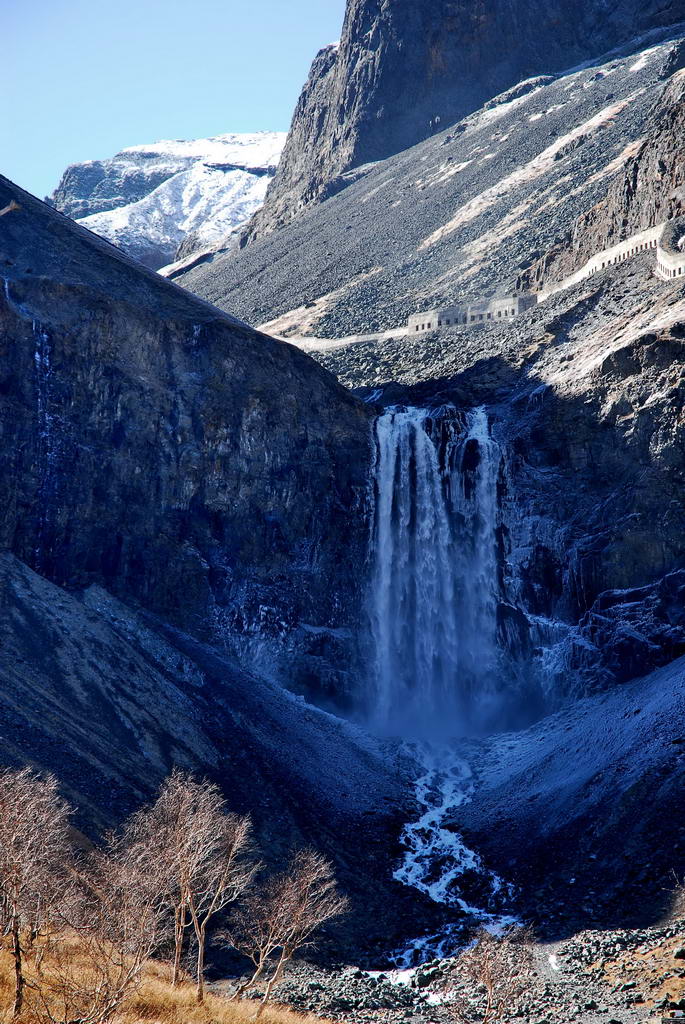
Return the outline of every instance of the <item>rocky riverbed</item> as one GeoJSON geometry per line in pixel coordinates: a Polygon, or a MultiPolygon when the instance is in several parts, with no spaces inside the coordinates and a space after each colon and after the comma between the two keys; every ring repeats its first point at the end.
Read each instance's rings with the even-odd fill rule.
{"type": "MultiPolygon", "coordinates": [[[[585,930],[562,942],[538,944],[534,946],[534,976],[529,990],[505,1020],[525,1024],[567,1024],[570,1020],[590,1024],[644,1024],[685,1008],[685,917],[679,916],[646,929],[585,930]]],[[[445,981],[457,961],[449,959],[430,961],[411,971],[369,972],[348,964],[336,970],[324,970],[302,961],[292,965],[278,991],[277,1000],[300,1011],[311,1012],[334,1020],[368,1024],[383,1022],[415,1021],[419,1024],[440,1024],[453,1019],[445,981]]],[[[230,990],[228,983],[219,983],[218,989],[230,990]]]]}

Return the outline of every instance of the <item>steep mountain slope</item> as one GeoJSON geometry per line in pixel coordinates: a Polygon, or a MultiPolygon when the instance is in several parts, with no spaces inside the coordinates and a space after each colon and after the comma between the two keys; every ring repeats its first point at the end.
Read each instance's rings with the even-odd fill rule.
{"type": "Polygon", "coordinates": [[[292,686],[326,685],[326,650],[344,648],[356,583],[349,557],[365,545],[365,530],[355,511],[364,503],[370,450],[369,412],[309,357],[230,318],[135,263],[119,251],[3,179],[0,183],[0,208],[14,200],[20,207],[0,217],[4,286],[0,299],[2,452],[0,456],[0,496],[4,510],[0,543],[48,579],[77,588],[97,581],[117,595],[142,604],[199,635],[245,644],[257,632],[265,658],[270,636],[283,649],[290,637],[292,686]]]}
{"type": "Polygon", "coordinates": [[[521,276],[520,284],[525,287],[536,287],[542,280],[547,285],[574,273],[596,252],[612,246],[635,233],[680,215],[685,211],[685,155],[683,151],[683,136],[685,117],[685,72],[679,71],[673,75],[654,109],[645,137],[611,182],[605,196],[576,220],[570,229],[546,254],[521,276]]]}
{"type": "Polygon", "coordinates": [[[68,592],[43,579],[9,554],[0,554],[0,764],[29,764],[55,772],[78,813],[77,824],[88,834],[116,824],[154,794],[160,782],[175,764],[208,776],[221,785],[233,809],[253,816],[264,856],[271,865],[280,865],[294,847],[310,844],[334,857],[343,885],[353,898],[353,911],[336,931],[336,956],[353,954],[374,944],[379,951],[404,932],[406,913],[422,915],[422,901],[393,881],[384,866],[400,822],[412,804],[403,780],[403,764],[358,730],[239,667],[230,657],[119,601],[95,584],[82,592],[68,592]],[[371,907],[377,924],[367,918],[371,907]]]}
{"type": "Polygon", "coordinates": [[[571,228],[577,217],[606,195],[607,188],[650,130],[651,114],[669,77],[682,61],[682,43],[678,40],[631,47],[595,65],[546,82],[534,82],[524,95],[506,94],[443,133],[369,169],[360,180],[320,206],[305,212],[288,226],[238,252],[216,255],[176,278],[180,283],[256,324],[269,324],[275,333],[297,336],[341,337],[402,326],[411,312],[463,296],[478,297],[514,287],[519,275],[571,228]]]}
{"type": "Polygon", "coordinates": [[[318,53],[297,106],[280,168],[263,209],[249,227],[246,237],[251,240],[286,224],[306,206],[322,200],[355,178],[345,176],[351,170],[401,151],[430,136],[480,107],[486,100],[530,76],[554,73],[602,53],[640,33],[685,19],[683,0],[638,2],[630,0],[607,4],[602,0],[557,0],[553,2],[496,0],[480,3],[461,0],[349,0],[341,40],[318,53]]]}
{"type": "Polygon", "coordinates": [[[253,135],[226,135],[190,141],[167,141],[125,149],[110,159],[90,161],[68,167],[51,199],[55,207],[109,240],[153,269],[171,262],[182,243],[184,253],[224,238],[244,224],[262,203],[267,187],[275,172],[285,138],[283,133],[260,132],[253,135]]]}
{"type": "Polygon", "coordinates": [[[685,860],[685,828],[681,825],[685,808],[685,741],[682,726],[685,703],[685,659],[670,666],[608,694],[585,699],[523,733],[498,737],[476,756],[473,767],[478,779],[477,799],[455,811],[451,822],[464,830],[501,870],[511,864],[513,850],[517,864],[515,879],[535,907],[546,935],[566,934],[569,920],[577,927],[626,923],[639,927],[668,905],[670,892],[653,893],[653,878],[667,875],[669,862],[685,860]],[[646,898],[648,893],[656,898],[656,909],[646,898]]]}

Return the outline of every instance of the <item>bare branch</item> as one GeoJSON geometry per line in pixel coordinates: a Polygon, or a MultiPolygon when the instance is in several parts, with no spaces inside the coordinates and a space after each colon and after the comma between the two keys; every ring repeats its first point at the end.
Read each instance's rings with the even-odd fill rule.
{"type": "Polygon", "coordinates": [[[10,932],[15,974],[13,1016],[18,1016],[22,1009],[26,982],[23,961],[26,942],[22,943],[22,931],[30,938],[50,914],[50,908],[60,897],[64,881],[64,866],[68,858],[68,831],[71,808],[59,797],[57,780],[51,775],[42,777],[27,769],[0,771],[0,908],[3,930],[10,932]]]}
{"type": "Polygon", "coordinates": [[[125,842],[132,856],[164,882],[168,911],[173,916],[175,952],[172,982],[176,985],[179,980],[185,934],[191,923],[197,945],[197,1002],[204,999],[204,962],[208,929],[214,917],[243,894],[251,882],[258,867],[253,856],[250,819],[228,813],[226,802],[217,787],[176,769],[165,782],[155,803],[134,816],[126,829],[125,842]]]}
{"type": "Polygon", "coordinates": [[[526,929],[514,928],[497,937],[484,929],[480,932],[474,945],[457,957],[445,983],[448,1007],[455,1021],[461,1024],[494,1024],[515,1011],[525,993],[530,992],[534,977],[531,933],[526,929]]]}
{"type": "Polygon", "coordinates": [[[258,1016],[270,998],[273,989],[280,981],[285,966],[298,951],[312,944],[314,933],[326,922],[342,914],[347,910],[348,900],[338,892],[332,865],[324,858],[312,850],[303,850],[294,855],[288,870],[273,877],[248,895],[225,936],[227,942],[250,959],[254,967],[253,975],[237,990],[236,997],[254,985],[265,971],[274,954],[280,951],[273,973],[267,985],[258,1016]]]}

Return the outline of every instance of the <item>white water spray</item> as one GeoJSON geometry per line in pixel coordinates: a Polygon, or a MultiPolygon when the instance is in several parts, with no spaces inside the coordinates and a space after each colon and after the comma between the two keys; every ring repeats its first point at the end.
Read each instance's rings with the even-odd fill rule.
{"type": "Polygon", "coordinates": [[[375,658],[375,719],[381,724],[409,724],[431,720],[448,695],[458,657],[458,641],[455,614],[456,589],[451,528],[437,450],[426,430],[426,411],[417,409],[386,412],[377,422],[376,500],[373,548],[375,565],[371,605],[372,633],[375,658]]]}
{"type": "MultiPolygon", "coordinates": [[[[425,746],[415,746],[412,751],[424,768],[416,783],[416,796],[420,811],[419,818],[405,826],[400,839],[406,850],[401,864],[394,874],[395,879],[424,893],[436,902],[457,908],[469,917],[495,933],[515,922],[514,917],[501,911],[510,894],[510,888],[498,875],[487,868],[478,853],[469,848],[454,827],[455,812],[474,797],[475,784],[469,764],[448,747],[425,746]],[[463,891],[468,877],[478,880],[478,904],[464,897],[463,891]]],[[[409,968],[434,957],[451,956],[463,941],[463,924],[447,924],[439,932],[415,938],[392,957],[399,968],[409,968]]]]}

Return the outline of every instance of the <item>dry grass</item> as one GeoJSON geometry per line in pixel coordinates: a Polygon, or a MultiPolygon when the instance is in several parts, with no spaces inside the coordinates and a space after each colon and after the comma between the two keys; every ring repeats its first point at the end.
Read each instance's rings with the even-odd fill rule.
{"type": "MultiPolygon", "coordinates": [[[[250,1000],[234,1001],[210,992],[206,994],[204,1006],[196,1004],[194,986],[187,984],[174,989],[168,983],[168,966],[155,963],[149,967],[142,985],[124,1010],[117,1018],[118,1024],[135,1024],[152,1021],[162,1024],[243,1024],[254,1019],[257,1004],[250,1000]]],[[[321,1024],[321,1019],[310,1015],[305,1017],[275,1004],[266,1009],[260,1019],[267,1024],[321,1024]]]]}
{"type": "MultiPolygon", "coordinates": [[[[254,1020],[257,1004],[251,1000],[235,1001],[207,991],[203,1005],[196,1004],[194,984],[186,983],[174,989],[169,982],[171,969],[168,963],[150,961],[146,964],[140,985],[131,993],[111,1020],[111,1024],[214,1024],[246,1024],[254,1020]]],[[[0,950],[0,1020],[9,1024],[14,993],[13,961],[6,944],[0,950]]],[[[311,1015],[304,1016],[275,1003],[267,1007],[260,1019],[265,1024],[322,1024],[322,1019],[311,1015]]],[[[26,991],[25,1011],[17,1024],[44,1024],[45,1016],[39,1012],[35,996],[30,987],[26,991]]],[[[29,985],[37,978],[33,963],[30,959],[25,966],[29,985]]],[[[80,952],[72,939],[66,939],[67,943],[73,947],[73,961],[78,964],[80,952]]],[[[45,966],[48,975],[51,968],[47,956],[45,966]]]]}

